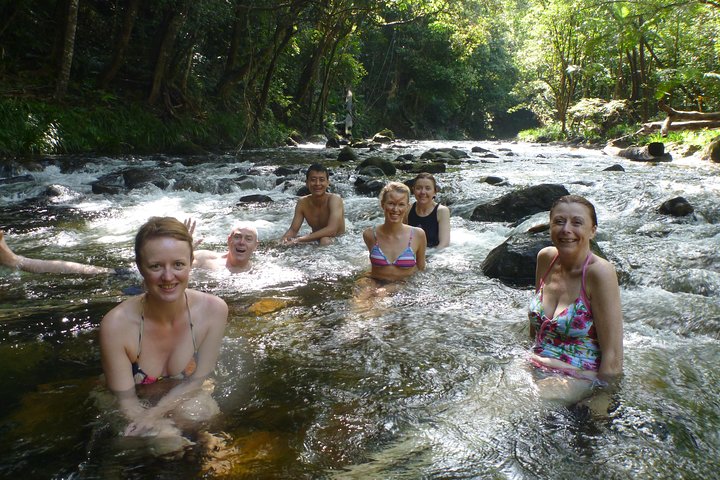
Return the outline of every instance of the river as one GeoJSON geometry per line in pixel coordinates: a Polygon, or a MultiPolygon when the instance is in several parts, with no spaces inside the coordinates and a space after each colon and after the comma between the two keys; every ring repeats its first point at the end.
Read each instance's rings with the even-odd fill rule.
{"type": "MultiPolygon", "coordinates": [[[[139,275],[84,277],[25,273],[0,267],[0,476],[8,478],[388,478],[392,479],[541,478],[718,478],[720,436],[720,166],[693,160],[654,164],[609,157],[596,150],[520,143],[408,141],[380,155],[419,154],[430,148],[455,146],[471,156],[437,176],[451,213],[451,246],[428,256],[428,269],[414,276],[399,291],[365,301],[356,299],[356,281],[369,267],[361,230],[383,221],[378,199],[356,194],[354,164],[336,164],[337,152],[316,144],[189,159],[169,157],[58,157],[43,168],[18,172],[26,181],[0,184],[0,224],[12,249],[28,257],[65,259],[107,266],[133,268],[132,238],[151,214],[196,219],[204,248],[222,249],[229,229],[240,220],[257,226],[261,239],[252,273],[233,275],[194,271],[191,285],[221,296],[230,306],[230,318],[216,374],[214,395],[223,413],[208,429],[223,443],[212,456],[189,447],[186,456],[172,460],[156,456],[142,446],[125,444],[114,435],[96,400],[100,373],[98,323],[104,314],[140,285],[139,275]],[[620,272],[625,331],[625,374],[608,417],[596,417],[580,409],[539,401],[526,358],[529,345],[526,309],[532,288],[512,288],[484,275],[480,267],[487,254],[516,230],[510,223],[470,221],[473,207],[520,187],[556,182],[594,202],[599,216],[598,243],[620,272]],[[330,162],[333,190],[344,197],[347,233],[331,246],[279,247],[276,242],[289,226],[302,173],[277,179],[276,167],[330,162]],[[191,175],[211,182],[247,173],[256,187],[212,193],[149,187],[113,195],[91,193],[91,182],[128,164],[191,175]],[[675,196],[684,196],[695,208],[695,215],[677,218],[657,213],[659,204],[675,196]],[[239,197],[248,194],[268,195],[272,203],[238,204],[239,197]],[[497,154],[496,158],[480,158],[471,147],[479,145],[497,154]],[[493,186],[482,181],[489,174],[507,179],[507,185],[493,186]],[[615,163],[626,171],[603,171],[615,163]],[[56,196],[42,195],[53,184],[56,196]]],[[[545,220],[545,212],[527,222],[545,220]]]]}

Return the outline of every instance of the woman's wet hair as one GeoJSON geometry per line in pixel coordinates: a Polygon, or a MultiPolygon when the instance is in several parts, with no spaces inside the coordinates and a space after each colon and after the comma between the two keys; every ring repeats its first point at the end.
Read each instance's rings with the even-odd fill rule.
{"type": "Polygon", "coordinates": [[[438,186],[436,180],[432,174],[430,173],[425,172],[421,172],[414,178],[412,184],[414,189],[414,186],[418,180],[427,179],[431,181],[433,185],[434,190],[436,193],[439,191],[438,186]]]}
{"type": "Polygon", "coordinates": [[[190,259],[192,263],[194,257],[193,250],[193,240],[192,236],[185,225],[174,217],[151,217],[146,223],[142,225],[135,237],[135,260],[139,269],[141,266],[141,251],[143,246],[151,239],[167,237],[186,242],[189,246],[190,250],[190,259]]]}
{"type": "Polygon", "coordinates": [[[594,205],[588,200],[586,198],[579,195],[566,195],[557,199],[553,204],[550,210],[550,217],[552,218],[553,211],[559,204],[564,203],[566,204],[577,203],[581,204],[587,207],[589,211],[593,226],[597,227],[598,223],[596,211],[594,205]]]}
{"type": "Polygon", "coordinates": [[[411,193],[409,187],[403,183],[399,182],[390,182],[384,186],[380,193],[379,197],[381,204],[384,204],[386,199],[387,193],[391,192],[402,193],[406,195],[409,204],[411,193]]]}

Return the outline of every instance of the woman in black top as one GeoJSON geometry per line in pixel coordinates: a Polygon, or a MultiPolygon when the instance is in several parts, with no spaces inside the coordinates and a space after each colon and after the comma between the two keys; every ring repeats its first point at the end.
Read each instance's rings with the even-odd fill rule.
{"type": "Polygon", "coordinates": [[[416,176],[412,190],[416,200],[406,214],[405,224],[422,228],[426,234],[428,247],[444,248],[448,246],[450,241],[450,212],[446,206],[438,204],[434,199],[438,191],[436,180],[432,174],[423,172],[416,176]]]}

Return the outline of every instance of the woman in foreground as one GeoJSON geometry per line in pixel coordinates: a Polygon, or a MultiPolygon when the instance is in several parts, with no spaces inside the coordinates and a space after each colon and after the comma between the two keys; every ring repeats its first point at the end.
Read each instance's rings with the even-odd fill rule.
{"type": "Polygon", "coordinates": [[[228,316],[228,307],[220,297],[187,288],[193,257],[193,239],[184,223],[170,217],[153,217],[141,227],[135,238],[135,261],[144,281],[145,293],[125,300],[106,314],[100,325],[101,356],[106,385],[116,396],[120,410],[128,422],[123,434],[130,436],[148,436],[167,437],[181,434],[177,422],[206,420],[219,410],[207,391],[203,396],[202,385],[215,368],[228,316]],[[138,393],[142,397],[153,397],[153,404],[140,400],[138,393]]]}
{"type": "Polygon", "coordinates": [[[553,246],[542,249],[537,255],[536,290],[529,307],[530,333],[534,341],[530,360],[540,373],[561,374],[547,376],[538,381],[541,397],[575,402],[587,397],[594,387],[611,385],[621,374],[623,367],[623,323],[618,282],[614,267],[607,261],[593,254],[590,249],[590,240],[596,235],[597,219],[594,206],[582,196],[568,195],[557,200],[550,211],[550,233],[553,246]]]}

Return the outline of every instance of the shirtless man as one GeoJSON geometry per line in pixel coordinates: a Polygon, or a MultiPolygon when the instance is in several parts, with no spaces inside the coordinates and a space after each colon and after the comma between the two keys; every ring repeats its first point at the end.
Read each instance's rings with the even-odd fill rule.
{"type": "MultiPolygon", "coordinates": [[[[251,261],[253,253],[259,244],[257,230],[252,225],[240,225],[232,230],[227,240],[228,251],[223,254],[206,250],[198,250],[194,251],[193,267],[211,270],[219,270],[225,268],[232,273],[247,272],[252,266],[251,261]]],[[[4,237],[4,232],[0,230],[0,265],[34,273],[78,274],[88,275],[124,273],[127,269],[115,269],[61,260],[51,260],[27,258],[16,254],[9,248],[4,237]]],[[[185,224],[192,236],[196,223],[186,219],[185,224]]],[[[196,241],[195,246],[200,243],[196,241]]]]}
{"type": "Polygon", "coordinates": [[[306,185],[311,193],[298,200],[291,225],[280,241],[284,244],[292,245],[300,243],[308,243],[317,241],[321,245],[328,245],[333,242],[334,238],[345,232],[344,206],[342,198],[338,195],[326,192],[329,185],[329,173],[326,167],[318,164],[313,164],[308,169],[306,176],[306,185]],[[309,234],[297,236],[304,220],[306,221],[313,231],[309,234]]]}
{"type": "MultiPolygon", "coordinates": [[[[208,250],[194,250],[194,256],[193,267],[211,270],[219,270],[225,268],[231,273],[238,273],[247,271],[252,268],[252,256],[259,243],[257,230],[254,226],[241,224],[237,226],[232,230],[227,239],[228,251],[223,254],[208,250]]],[[[193,221],[189,229],[192,235],[195,225],[193,221]]]]}

